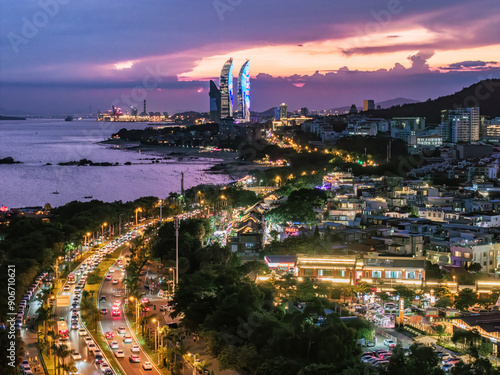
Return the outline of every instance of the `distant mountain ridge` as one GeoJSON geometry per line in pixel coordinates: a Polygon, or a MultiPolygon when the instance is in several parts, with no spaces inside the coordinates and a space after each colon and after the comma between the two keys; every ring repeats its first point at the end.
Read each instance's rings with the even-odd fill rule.
{"type": "MultiPolygon", "coordinates": [[[[389,107],[413,103],[418,103],[419,101],[412,99],[399,97],[397,98],[391,99],[379,102],[375,102],[375,107],[379,106],[379,104],[382,109],[391,108],[389,107]]],[[[348,106],[339,107],[331,109],[332,113],[338,112],[336,113],[342,114],[350,111],[351,106],[350,105],[348,106]]],[[[358,112],[363,110],[363,104],[357,105],[356,103],[356,107],[358,111],[358,112]]]]}
{"type": "Polygon", "coordinates": [[[500,79],[486,79],[478,82],[455,93],[432,100],[417,103],[400,105],[385,109],[364,112],[368,115],[375,117],[391,118],[394,117],[410,117],[417,116],[426,117],[427,124],[438,124],[441,120],[441,110],[451,109],[463,107],[480,107],[480,114],[491,118],[500,116],[500,79]]]}

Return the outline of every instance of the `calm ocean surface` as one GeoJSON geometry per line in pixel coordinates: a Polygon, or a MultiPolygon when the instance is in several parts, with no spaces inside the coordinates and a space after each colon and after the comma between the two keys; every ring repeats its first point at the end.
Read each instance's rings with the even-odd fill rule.
{"type": "Polygon", "coordinates": [[[86,196],[109,202],[118,200],[129,201],[144,196],[166,197],[171,191],[180,192],[180,171],[185,173],[184,187],[188,188],[201,183],[225,183],[231,180],[229,176],[209,174],[203,171],[216,163],[219,159],[204,159],[182,162],[175,160],[164,160],[158,164],[153,164],[146,158],[161,157],[159,154],[118,149],[117,146],[97,144],[124,127],[128,129],[148,127],[147,123],[105,123],[92,120],[75,120],[67,123],[62,119],[47,120],[43,119],[31,119],[24,121],[0,121],[0,159],[10,156],[24,164],[0,165],[0,204],[11,208],[43,205],[48,202],[53,206],[58,206],[74,200],[86,201],[86,196]],[[45,165],[79,160],[85,158],[97,162],[121,163],[120,166],[99,167],[95,166],[69,166],[45,165]],[[133,165],[122,165],[130,161],[133,165]],[[60,194],[52,194],[55,190],[60,194]]]}

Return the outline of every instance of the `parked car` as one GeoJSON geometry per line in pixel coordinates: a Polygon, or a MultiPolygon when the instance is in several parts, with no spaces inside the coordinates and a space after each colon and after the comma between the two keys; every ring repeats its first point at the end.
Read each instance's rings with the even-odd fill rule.
{"type": "Polygon", "coordinates": [[[391,339],[385,339],[383,342],[385,346],[389,346],[387,347],[392,348],[396,346],[396,343],[391,339]]]}

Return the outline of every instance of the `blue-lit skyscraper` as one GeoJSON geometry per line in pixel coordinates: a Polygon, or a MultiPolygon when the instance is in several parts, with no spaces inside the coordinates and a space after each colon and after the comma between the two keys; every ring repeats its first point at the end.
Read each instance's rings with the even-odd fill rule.
{"type": "Polygon", "coordinates": [[[238,80],[238,117],[246,122],[250,122],[250,63],[248,59],[243,65],[240,70],[238,80]]]}
{"type": "Polygon", "coordinates": [[[221,106],[221,118],[232,117],[233,115],[233,60],[231,57],[223,66],[220,77],[220,84],[221,106]]]}

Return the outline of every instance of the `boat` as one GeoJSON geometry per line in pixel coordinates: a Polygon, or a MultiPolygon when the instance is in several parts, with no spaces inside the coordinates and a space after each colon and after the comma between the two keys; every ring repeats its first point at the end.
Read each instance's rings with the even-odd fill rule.
{"type": "Polygon", "coordinates": [[[71,116],[67,116],[65,119],[65,121],[73,121],[73,117],[71,116]]]}
{"type": "Polygon", "coordinates": [[[91,199],[94,197],[90,196],[85,196],[84,199],[91,199]]]}
{"type": "Polygon", "coordinates": [[[56,190],[57,191],[52,192],[52,194],[58,194],[60,193],[56,190]]]}

